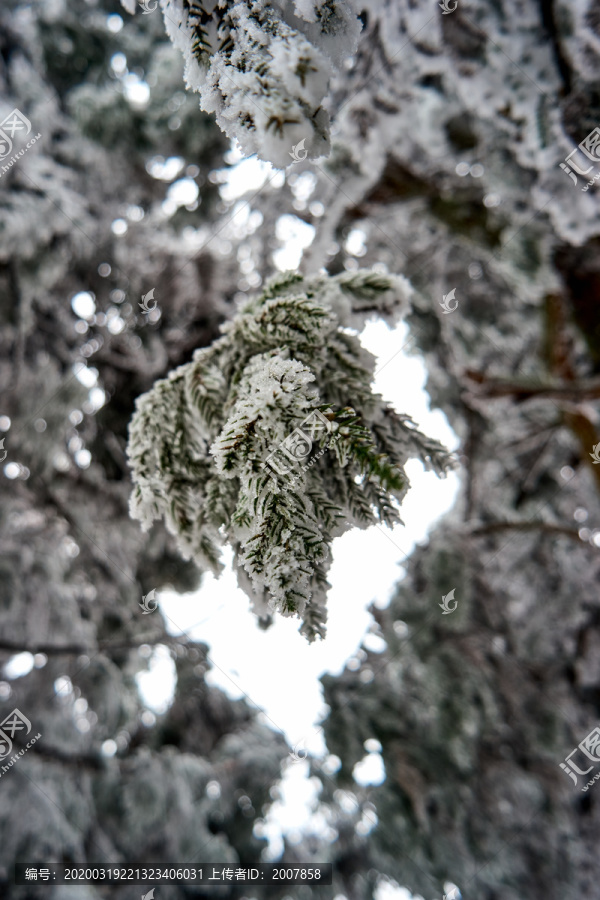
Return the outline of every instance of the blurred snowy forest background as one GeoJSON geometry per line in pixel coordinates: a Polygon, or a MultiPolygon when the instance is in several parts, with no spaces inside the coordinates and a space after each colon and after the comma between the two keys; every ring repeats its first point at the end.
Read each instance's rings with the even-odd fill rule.
{"type": "MultiPolygon", "coordinates": [[[[17,706],[43,737],[0,779],[0,896],[9,900],[134,900],[139,887],[13,886],[14,862],[181,862],[204,860],[250,865],[265,859],[264,824],[292,750],[249,700],[233,700],[208,681],[210,646],[170,634],[160,613],[142,616],[139,600],[153,589],[195,590],[204,576],[182,560],[161,523],[146,536],[127,514],[131,482],[124,451],[135,398],[213,339],[239,303],[281,267],[335,273],[364,266],[405,275],[417,291],[408,318],[410,351],[425,361],[431,405],[442,410],[460,440],[460,489],[456,504],[412,554],[387,608],[373,608],[372,639],[337,676],[324,676],[326,758],[310,760],[311,785],[319,787],[313,827],[283,845],[282,862],[333,862],[333,886],[250,889],[242,884],[210,891],[226,898],[384,898],[400,885],[428,900],[440,900],[446,883],[458,884],[463,900],[580,900],[599,896],[600,787],[582,795],[559,765],[600,719],[600,468],[590,455],[600,440],[600,209],[594,187],[586,192],[559,165],[600,123],[600,12],[593,0],[463,0],[446,16],[434,0],[366,0],[360,3],[362,29],[357,52],[334,77],[328,100],[333,125],[331,157],[280,169],[245,161],[182,82],[182,57],[166,36],[161,11],[129,15],[116,0],[3,0],[0,12],[0,119],[17,107],[42,137],[0,176],[0,424],[6,455],[0,476],[0,721],[17,706]],[[173,701],[162,715],[147,709],[136,680],[157,647],[167,648],[178,674],[173,701]],[[367,752],[379,752],[387,776],[381,784],[358,785],[352,771],[367,752]],[[438,603],[454,587],[457,611],[444,617],[438,603]],[[145,315],[137,304],[153,288],[158,309],[145,315]],[[449,315],[439,305],[452,289],[459,303],[449,315]]],[[[161,885],[156,900],[209,896],[206,890],[161,885]]],[[[272,671],[274,681],[302,680],[302,671],[272,671]]],[[[420,500],[435,511],[435,491],[420,500]]]]}

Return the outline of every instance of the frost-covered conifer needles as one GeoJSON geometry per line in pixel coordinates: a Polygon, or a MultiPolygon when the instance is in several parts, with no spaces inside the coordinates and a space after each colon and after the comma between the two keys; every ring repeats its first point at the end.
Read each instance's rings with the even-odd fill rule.
{"type": "Polygon", "coordinates": [[[281,168],[289,165],[291,148],[301,143],[300,158],[315,158],[329,153],[329,117],[322,104],[334,66],[354,51],[361,25],[350,0],[279,0],[161,0],[167,34],[184,55],[187,87],[200,92],[201,109],[214,113],[220,127],[229,137],[237,139],[246,155],[253,153],[281,168]]]}
{"type": "Polygon", "coordinates": [[[228,542],[234,549],[239,581],[252,600],[256,615],[264,616],[273,611],[302,617],[302,631],[310,641],[325,634],[327,576],[332,538],[355,526],[399,522],[398,507],[409,485],[403,467],[409,457],[417,457],[441,475],[452,465],[444,447],[420,433],[409,417],[397,414],[371,388],[375,358],[362,348],[354,329],[373,313],[392,321],[405,310],[411,290],[405,278],[361,271],[333,276],[304,277],[290,272],[270,281],[259,296],[248,301],[222,329],[223,336],[138,399],[131,424],[128,451],[134,483],[130,512],[147,530],[155,518],[163,517],[186,558],[193,558],[202,566],[220,572],[220,548],[228,542]]]}

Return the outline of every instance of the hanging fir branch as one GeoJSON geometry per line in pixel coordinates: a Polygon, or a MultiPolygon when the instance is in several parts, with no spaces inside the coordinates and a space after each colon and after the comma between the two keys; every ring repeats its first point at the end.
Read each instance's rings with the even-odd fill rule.
{"type": "MultiPolygon", "coordinates": [[[[237,139],[246,155],[253,153],[279,167],[289,166],[294,159],[316,158],[329,153],[329,116],[322,105],[334,67],[355,51],[361,24],[351,0],[298,0],[294,3],[273,3],[268,0],[161,0],[166,30],[172,41],[184,53],[186,86],[200,93],[201,109],[215,114],[218,125],[229,137],[237,139]],[[296,158],[291,154],[297,145],[296,158]]],[[[122,0],[123,6],[131,12],[136,8],[133,0],[122,0]]]]}
{"type": "Polygon", "coordinates": [[[310,641],[325,634],[327,576],[333,538],[354,526],[364,528],[378,521],[390,525],[400,521],[398,510],[409,485],[403,466],[410,457],[417,457],[442,476],[453,463],[443,446],[421,434],[409,418],[393,412],[371,388],[375,359],[350,331],[376,309],[385,317],[398,317],[406,308],[411,289],[404,278],[361,271],[334,276],[303,277],[289,272],[270,281],[259,296],[248,301],[222,329],[222,337],[137,400],[137,409],[130,426],[128,453],[134,481],[130,512],[146,529],[161,516],[177,539],[183,555],[218,574],[220,549],[226,543],[233,545],[237,566],[243,570],[240,580],[260,617],[274,610],[303,619],[302,631],[310,641]]]}

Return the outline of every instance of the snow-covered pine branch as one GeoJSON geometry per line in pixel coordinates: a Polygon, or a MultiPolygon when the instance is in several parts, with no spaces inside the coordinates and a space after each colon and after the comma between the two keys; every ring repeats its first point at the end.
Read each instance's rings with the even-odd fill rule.
{"type": "Polygon", "coordinates": [[[258,297],[249,300],[222,329],[223,335],[209,348],[197,350],[193,359],[138,399],[130,428],[128,452],[135,485],[130,504],[131,513],[148,530],[153,520],[163,516],[184,555],[218,574],[220,549],[226,542],[234,547],[240,585],[251,597],[256,615],[263,616],[274,610],[303,618],[302,631],[310,641],[325,634],[327,577],[332,539],[354,526],[364,528],[376,522],[398,523],[398,508],[409,486],[403,466],[410,457],[417,457],[441,476],[453,463],[441,444],[422,435],[408,417],[395,413],[371,387],[375,361],[349,326],[360,325],[375,311],[392,321],[406,311],[411,290],[405,278],[359,271],[333,276],[304,277],[288,272],[271,280],[258,297]]]}
{"type": "MultiPolygon", "coordinates": [[[[360,30],[360,22],[350,0],[279,0],[161,0],[167,34],[184,55],[186,86],[200,93],[200,104],[203,111],[215,113],[217,123],[228,136],[238,140],[244,153],[256,155],[280,168],[290,165],[292,148],[298,145],[298,158],[315,158],[329,154],[329,115],[322,105],[334,67],[355,50],[360,30]]],[[[131,13],[134,5],[132,0],[122,0],[123,6],[131,13]]]]}

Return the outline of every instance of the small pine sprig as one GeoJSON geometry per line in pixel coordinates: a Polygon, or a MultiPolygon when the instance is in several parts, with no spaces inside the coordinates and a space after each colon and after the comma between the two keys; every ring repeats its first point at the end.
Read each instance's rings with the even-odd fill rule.
{"type": "Polygon", "coordinates": [[[360,272],[308,278],[290,272],[272,279],[258,296],[249,300],[222,329],[222,335],[211,347],[197,350],[192,361],[176,370],[137,400],[127,448],[135,484],[129,509],[147,529],[154,519],[163,517],[185,556],[218,573],[221,547],[228,542],[245,576],[239,578],[259,617],[273,611],[302,618],[301,632],[311,641],[325,634],[327,578],[333,538],[354,526],[364,528],[378,521],[390,525],[400,521],[399,508],[409,486],[403,466],[410,457],[417,457],[442,476],[453,464],[442,445],[420,433],[413,421],[389,408],[371,386],[375,360],[348,329],[375,311],[390,319],[406,310],[411,289],[402,277],[360,272]]]}

